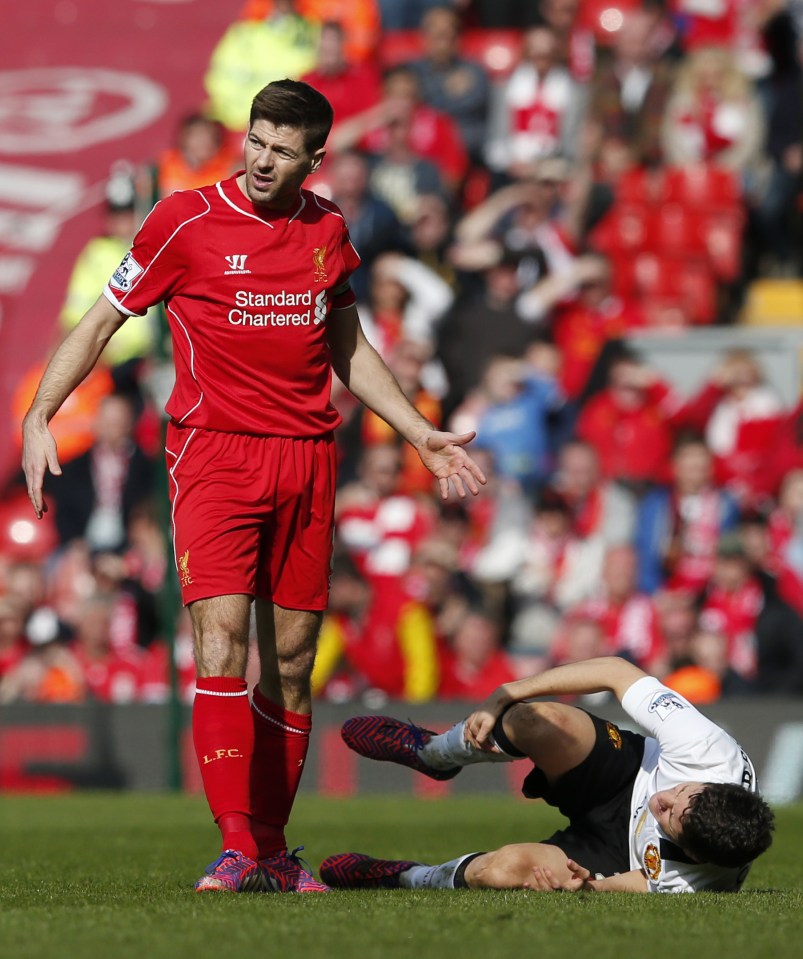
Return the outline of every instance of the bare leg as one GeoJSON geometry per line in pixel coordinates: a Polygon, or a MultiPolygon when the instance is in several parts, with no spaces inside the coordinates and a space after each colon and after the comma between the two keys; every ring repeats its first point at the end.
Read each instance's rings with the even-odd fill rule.
{"type": "Polygon", "coordinates": [[[503,730],[512,744],[535,763],[551,782],[578,765],[589,755],[596,741],[596,733],[594,725],[588,714],[575,707],[559,703],[538,702],[517,704],[505,713],[503,719],[503,730]]]}
{"type": "Polygon", "coordinates": [[[244,678],[247,661],[251,596],[237,594],[195,601],[189,607],[193,628],[196,669],[199,679],[215,676],[244,678]]]}
{"type": "Polygon", "coordinates": [[[560,883],[570,879],[572,875],[566,864],[567,860],[566,854],[556,846],[540,843],[524,843],[504,846],[495,851],[483,854],[470,862],[465,871],[464,880],[469,888],[513,889],[520,888],[532,882],[534,867],[539,866],[548,868],[560,883]]]}
{"type": "Polygon", "coordinates": [[[256,619],[261,668],[259,689],[265,697],[283,708],[296,713],[307,714],[311,713],[311,692],[310,679],[314,663],[317,639],[322,619],[322,613],[317,611],[290,610],[257,598],[256,603],[256,619]]]}

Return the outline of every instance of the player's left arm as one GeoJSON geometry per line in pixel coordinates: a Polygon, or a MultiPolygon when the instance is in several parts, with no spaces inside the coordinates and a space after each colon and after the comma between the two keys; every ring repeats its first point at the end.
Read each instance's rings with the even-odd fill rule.
{"type": "Polygon", "coordinates": [[[560,881],[548,868],[540,866],[533,869],[533,878],[525,887],[538,891],[610,892],[649,893],[649,887],[645,873],[640,870],[634,870],[598,879],[594,877],[588,869],[572,860],[567,860],[567,865],[572,875],[568,880],[560,881]]]}
{"type": "Polygon", "coordinates": [[[333,369],[344,384],[361,402],[384,420],[415,448],[424,464],[438,480],[442,497],[447,499],[450,483],[460,496],[465,497],[467,490],[476,496],[480,485],[486,482],[483,472],[463,448],[474,438],[474,432],[458,434],[436,430],[421,414],[407,398],[384,361],[366,339],[361,326],[356,305],[333,310],[327,322],[327,329],[333,369]]]}

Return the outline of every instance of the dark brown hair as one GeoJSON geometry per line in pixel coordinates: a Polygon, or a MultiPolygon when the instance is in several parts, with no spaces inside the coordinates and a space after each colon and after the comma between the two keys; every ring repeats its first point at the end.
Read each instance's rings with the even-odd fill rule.
{"type": "Polygon", "coordinates": [[[285,79],[272,82],[262,89],[253,99],[249,119],[249,127],[259,120],[265,120],[277,127],[288,126],[302,131],[307,152],[313,153],[324,147],[333,122],[333,110],[328,100],[318,91],[304,82],[285,79]]]}

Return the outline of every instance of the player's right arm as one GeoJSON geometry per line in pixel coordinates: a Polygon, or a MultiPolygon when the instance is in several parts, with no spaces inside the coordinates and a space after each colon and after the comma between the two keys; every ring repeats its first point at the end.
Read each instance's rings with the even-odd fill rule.
{"type": "Polygon", "coordinates": [[[602,657],[563,665],[536,675],[499,686],[466,720],[466,739],[479,748],[488,748],[492,731],[496,721],[508,707],[516,703],[539,697],[556,697],[568,695],[582,695],[605,691],[611,691],[620,702],[627,691],[635,682],[648,676],[644,671],[626,660],[616,657],[602,657]]]}
{"type": "Polygon", "coordinates": [[[42,488],[46,469],[56,476],[61,473],[55,440],[47,425],[70,394],[92,370],[110,338],[127,317],[116,309],[105,296],[101,296],[57,349],[43,375],[31,406],[23,421],[22,428],[23,443],[22,466],[26,478],[27,490],[37,517],[41,518],[47,508],[43,498],[42,488]]]}

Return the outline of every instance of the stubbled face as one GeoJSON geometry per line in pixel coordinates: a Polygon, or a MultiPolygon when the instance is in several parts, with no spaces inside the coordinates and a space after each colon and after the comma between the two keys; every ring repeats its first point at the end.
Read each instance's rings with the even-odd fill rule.
{"type": "Polygon", "coordinates": [[[653,794],[648,803],[649,810],[665,833],[671,840],[682,846],[681,838],[683,817],[688,809],[691,798],[704,789],[703,784],[695,782],[686,782],[667,790],[661,791],[653,794]]]}
{"type": "Polygon", "coordinates": [[[246,138],[244,149],[245,174],[238,179],[239,186],[254,205],[266,209],[276,210],[287,209],[297,201],[300,188],[308,175],[318,169],[325,153],[323,148],[311,154],[307,150],[302,130],[294,127],[276,126],[268,120],[256,120],[250,129],[246,138]]]}

